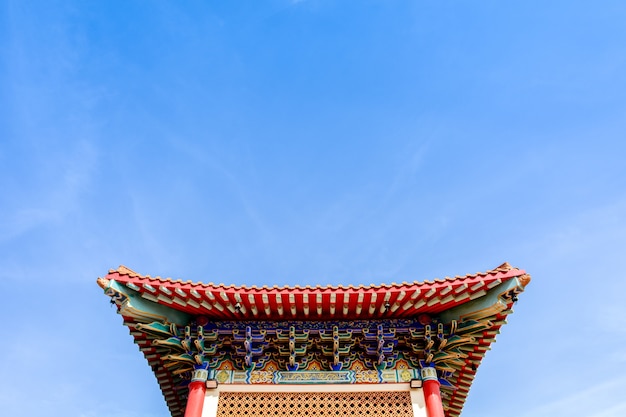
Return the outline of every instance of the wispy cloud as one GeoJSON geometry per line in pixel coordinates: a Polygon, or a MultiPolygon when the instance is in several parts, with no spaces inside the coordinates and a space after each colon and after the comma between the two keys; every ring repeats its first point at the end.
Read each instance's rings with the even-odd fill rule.
{"type": "Polygon", "coordinates": [[[87,191],[97,164],[97,151],[94,145],[87,141],[79,141],[72,146],[67,148],[64,154],[56,159],[54,164],[50,164],[37,158],[33,158],[23,162],[30,167],[38,170],[33,184],[27,188],[21,186],[22,178],[18,175],[3,179],[5,190],[12,190],[13,192],[0,222],[0,242],[6,242],[19,236],[41,225],[60,222],[80,209],[82,194],[87,191]]]}
{"type": "Polygon", "coordinates": [[[624,384],[626,384],[626,377],[620,376],[606,380],[601,375],[593,374],[593,369],[588,370],[592,373],[588,375],[583,367],[580,374],[580,385],[581,389],[570,392],[563,396],[543,404],[538,404],[518,416],[523,417],[551,417],[560,415],[571,417],[623,417],[626,409],[626,401],[622,393],[624,384]]]}

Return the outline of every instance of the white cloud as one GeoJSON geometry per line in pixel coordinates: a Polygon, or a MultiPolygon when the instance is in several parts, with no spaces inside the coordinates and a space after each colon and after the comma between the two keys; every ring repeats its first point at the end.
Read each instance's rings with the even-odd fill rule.
{"type": "MultiPolygon", "coordinates": [[[[534,407],[530,406],[529,411],[518,415],[520,417],[551,417],[560,415],[571,417],[623,417],[626,409],[626,400],[623,396],[623,387],[626,382],[626,376],[621,376],[605,381],[598,381],[594,374],[591,378],[584,373],[584,369],[581,369],[580,384],[581,389],[577,391],[568,392],[565,396],[558,398],[551,402],[543,404],[539,404],[534,407]]],[[[554,383],[558,383],[557,379],[554,383]]]]}

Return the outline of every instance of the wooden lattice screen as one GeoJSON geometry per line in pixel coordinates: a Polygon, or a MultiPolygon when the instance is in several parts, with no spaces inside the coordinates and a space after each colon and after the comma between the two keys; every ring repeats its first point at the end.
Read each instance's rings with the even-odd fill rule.
{"type": "Polygon", "coordinates": [[[305,416],[309,417],[326,416],[409,417],[413,417],[410,393],[403,390],[403,392],[356,392],[334,393],[319,392],[315,393],[256,393],[224,392],[220,393],[217,413],[217,417],[250,416],[305,416]]]}

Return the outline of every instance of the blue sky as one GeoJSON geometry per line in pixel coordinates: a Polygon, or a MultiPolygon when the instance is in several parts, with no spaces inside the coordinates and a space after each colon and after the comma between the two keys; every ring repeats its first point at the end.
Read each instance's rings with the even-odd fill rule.
{"type": "Polygon", "coordinates": [[[626,239],[626,7],[624,2],[362,1],[139,2],[9,1],[0,4],[0,289],[4,297],[0,307],[8,334],[0,349],[0,407],[5,415],[138,417],[169,415],[150,370],[94,279],[121,264],[145,274],[229,284],[362,284],[421,280],[488,270],[506,261],[529,272],[534,278],[479,370],[463,416],[525,416],[616,417],[625,415],[626,307],[622,295],[626,239]]]}

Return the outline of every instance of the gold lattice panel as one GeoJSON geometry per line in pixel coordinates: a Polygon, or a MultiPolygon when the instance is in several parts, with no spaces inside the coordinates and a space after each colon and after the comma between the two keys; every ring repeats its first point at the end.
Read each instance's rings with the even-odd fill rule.
{"type": "Polygon", "coordinates": [[[250,416],[303,416],[307,417],[322,416],[355,416],[378,417],[384,416],[403,417],[413,417],[410,394],[407,390],[400,392],[356,392],[334,393],[321,392],[317,393],[254,393],[226,392],[220,393],[217,413],[217,417],[250,416]]]}

